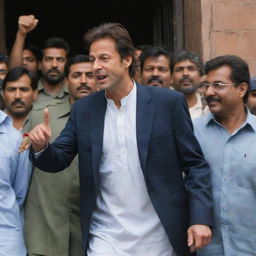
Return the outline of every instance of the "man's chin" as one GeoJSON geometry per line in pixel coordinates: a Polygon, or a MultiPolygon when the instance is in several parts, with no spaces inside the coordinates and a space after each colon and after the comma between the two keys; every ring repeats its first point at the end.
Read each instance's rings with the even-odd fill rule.
{"type": "Polygon", "coordinates": [[[46,76],[43,77],[45,81],[46,81],[51,85],[55,85],[63,81],[64,80],[64,76],[48,76],[50,75],[46,76]]]}
{"type": "Polygon", "coordinates": [[[23,110],[19,109],[21,110],[15,110],[11,111],[11,113],[14,117],[19,118],[27,116],[27,115],[29,112],[29,111],[22,109],[23,110]]]}
{"type": "Polygon", "coordinates": [[[180,88],[182,89],[178,90],[185,94],[192,94],[196,92],[196,89],[193,87],[188,86],[186,87],[183,86],[183,87],[180,88]]]}
{"type": "Polygon", "coordinates": [[[81,98],[86,96],[90,94],[90,93],[88,90],[87,92],[83,91],[85,92],[80,92],[77,97],[80,99],[81,98]]]}

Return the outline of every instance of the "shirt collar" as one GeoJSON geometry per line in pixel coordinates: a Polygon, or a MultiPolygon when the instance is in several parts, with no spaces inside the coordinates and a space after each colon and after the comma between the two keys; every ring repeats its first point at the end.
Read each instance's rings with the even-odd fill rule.
{"type": "Polygon", "coordinates": [[[11,124],[12,122],[11,118],[4,112],[0,110],[0,133],[2,133],[6,132],[5,124],[11,124]]]}
{"type": "MultiPolygon", "coordinates": [[[[251,129],[255,131],[256,133],[256,116],[252,114],[251,113],[248,107],[245,106],[246,114],[247,112],[246,118],[244,122],[238,130],[246,126],[251,127],[251,129]]],[[[206,126],[214,124],[221,125],[216,119],[214,115],[210,112],[209,114],[205,116],[205,123],[204,125],[206,126]]]]}
{"type": "MultiPolygon", "coordinates": [[[[132,99],[135,97],[136,97],[136,93],[137,89],[135,81],[133,81],[133,87],[129,94],[127,95],[121,99],[121,107],[123,107],[127,105],[131,100],[132,99]]],[[[115,104],[114,103],[113,100],[106,97],[106,92],[105,94],[105,98],[107,99],[107,103],[111,105],[115,104]]]]}
{"type": "MultiPolygon", "coordinates": [[[[64,95],[69,94],[69,91],[65,82],[63,82],[63,87],[60,91],[55,97],[58,98],[62,98],[64,95]]],[[[37,88],[38,92],[43,92],[47,94],[48,94],[45,90],[44,85],[43,87],[42,79],[40,79],[38,83],[38,87],[37,88]]]]}

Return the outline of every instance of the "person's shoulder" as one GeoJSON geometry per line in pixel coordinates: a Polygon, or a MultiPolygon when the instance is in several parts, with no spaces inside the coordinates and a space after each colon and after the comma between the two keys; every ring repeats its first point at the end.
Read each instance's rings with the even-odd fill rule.
{"type": "Polygon", "coordinates": [[[192,119],[193,125],[195,129],[203,129],[209,121],[211,118],[211,113],[207,113],[209,114],[206,114],[194,119],[192,119]]]}
{"type": "Polygon", "coordinates": [[[13,127],[12,122],[9,122],[6,126],[6,136],[10,142],[10,144],[20,143],[22,139],[22,135],[20,131],[19,131],[15,128],[13,127]]]}

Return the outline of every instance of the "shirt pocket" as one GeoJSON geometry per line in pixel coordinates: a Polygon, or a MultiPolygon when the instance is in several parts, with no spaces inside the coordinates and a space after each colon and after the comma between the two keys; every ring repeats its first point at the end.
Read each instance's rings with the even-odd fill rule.
{"type": "Polygon", "coordinates": [[[237,186],[247,189],[254,189],[256,192],[256,154],[254,155],[245,153],[238,159],[235,174],[236,172],[236,176],[235,178],[237,186]]]}

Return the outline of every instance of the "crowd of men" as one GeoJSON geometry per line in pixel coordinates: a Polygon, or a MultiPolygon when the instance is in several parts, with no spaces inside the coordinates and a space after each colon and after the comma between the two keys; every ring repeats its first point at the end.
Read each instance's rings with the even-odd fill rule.
{"type": "Polygon", "coordinates": [[[128,32],[122,25],[115,23],[105,23],[89,30],[85,35],[89,54],[70,56],[69,44],[62,38],[54,37],[46,39],[41,49],[26,43],[27,35],[36,28],[39,21],[32,15],[19,17],[17,34],[9,57],[0,54],[0,159],[0,255],[5,256],[144,256],[186,256],[190,255],[209,256],[254,256],[256,251],[256,219],[253,214],[256,203],[256,152],[252,149],[256,141],[256,78],[251,78],[247,63],[238,56],[230,55],[217,56],[204,64],[196,53],[184,50],[172,53],[163,46],[142,45],[135,48],[128,32]]]}

